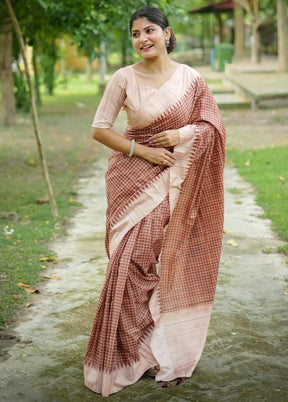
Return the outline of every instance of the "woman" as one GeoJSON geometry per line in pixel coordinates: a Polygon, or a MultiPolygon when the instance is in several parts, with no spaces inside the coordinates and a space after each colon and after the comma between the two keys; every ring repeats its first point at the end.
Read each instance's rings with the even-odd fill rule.
{"type": "Polygon", "coordinates": [[[96,113],[93,125],[93,138],[114,150],[109,162],[106,181],[108,203],[106,245],[109,262],[104,286],[100,299],[85,359],[85,383],[92,390],[107,396],[137,381],[148,369],[157,368],[156,381],[166,382],[191,376],[201,355],[205,343],[214,296],[221,248],[223,217],[223,177],[225,132],[219,111],[203,78],[192,68],[172,61],[168,55],[175,47],[176,41],[173,30],[169,26],[166,16],[156,8],[144,7],[133,14],[130,23],[133,47],[143,60],[135,64],[120,69],[111,77],[96,113]],[[113,130],[113,124],[122,106],[127,113],[127,128],[123,136],[113,130]]]}

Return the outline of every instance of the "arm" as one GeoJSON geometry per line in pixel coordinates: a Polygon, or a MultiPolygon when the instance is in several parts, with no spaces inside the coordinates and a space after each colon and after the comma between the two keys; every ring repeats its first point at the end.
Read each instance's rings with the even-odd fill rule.
{"type": "MultiPolygon", "coordinates": [[[[120,134],[116,132],[110,128],[100,128],[92,127],[92,135],[94,139],[106,146],[116,151],[118,151],[128,155],[130,151],[131,145],[131,141],[120,134]]],[[[175,158],[173,154],[165,148],[155,148],[136,143],[135,146],[134,155],[141,158],[145,159],[151,163],[167,166],[172,166],[175,162],[175,158]]]]}
{"type": "MultiPolygon", "coordinates": [[[[113,125],[119,112],[125,101],[126,97],[126,85],[125,76],[122,69],[120,69],[113,75],[108,83],[103,96],[96,113],[92,126],[92,134],[93,138],[108,147],[116,151],[129,155],[131,147],[131,141],[120,134],[113,130],[113,125]]],[[[136,143],[134,151],[135,156],[145,159],[151,163],[158,164],[164,166],[171,166],[175,163],[175,158],[172,153],[165,148],[155,148],[148,146],[141,145],[136,143]]]]}

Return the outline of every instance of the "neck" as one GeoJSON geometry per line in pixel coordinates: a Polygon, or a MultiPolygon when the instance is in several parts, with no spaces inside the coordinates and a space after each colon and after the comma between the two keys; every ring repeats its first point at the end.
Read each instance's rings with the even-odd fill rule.
{"type": "Polygon", "coordinates": [[[148,70],[154,73],[162,73],[170,69],[173,63],[170,59],[167,53],[163,55],[163,56],[155,58],[147,59],[143,59],[143,65],[147,71],[148,70]]]}

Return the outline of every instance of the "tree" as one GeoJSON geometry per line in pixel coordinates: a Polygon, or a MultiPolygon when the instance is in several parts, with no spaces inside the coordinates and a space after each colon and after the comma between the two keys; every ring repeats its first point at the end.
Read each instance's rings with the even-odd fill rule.
{"type": "Polygon", "coordinates": [[[251,40],[251,63],[261,63],[261,41],[260,30],[261,26],[273,21],[273,16],[275,13],[275,0],[261,0],[261,2],[258,0],[233,0],[245,10],[249,17],[251,22],[252,35],[251,40]]]}
{"type": "Polygon", "coordinates": [[[15,98],[13,88],[12,60],[12,24],[9,16],[5,14],[5,11],[1,5],[0,9],[1,13],[4,17],[1,22],[0,33],[0,75],[1,97],[1,108],[3,120],[5,125],[12,125],[16,123],[16,113],[15,98]]]}
{"type": "Polygon", "coordinates": [[[287,0],[277,0],[277,14],[278,48],[278,69],[281,71],[288,71],[288,40],[287,42],[288,34],[288,30],[287,7],[287,0]]]}
{"type": "Polygon", "coordinates": [[[35,135],[36,139],[40,162],[46,186],[51,208],[52,214],[54,217],[58,216],[57,206],[55,200],[55,198],[50,181],[46,160],[44,153],[40,131],[39,127],[37,110],[35,100],[34,93],[27,60],[26,53],[25,45],[19,24],[11,4],[10,0],[5,0],[14,29],[16,33],[19,44],[21,51],[23,57],[28,84],[31,104],[33,122],[35,135]]]}

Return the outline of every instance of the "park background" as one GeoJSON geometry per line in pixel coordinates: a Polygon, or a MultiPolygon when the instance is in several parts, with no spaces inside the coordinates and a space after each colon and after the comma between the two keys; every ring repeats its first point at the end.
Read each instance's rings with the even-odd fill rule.
{"type": "MultiPolygon", "coordinates": [[[[90,127],[96,109],[108,79],[115,70],[138,60],[132,49],[128,24],[132,12],[140,6],[150,5],[160,7],[167,15],[179,41],[172,59],[188,64],[201,72],[212,90],[223,115],[227,130],[227,163],[234,164],[242,175],[254,185],[257,192],[257,200],[264,209],[264,216],[272,220],[272,227],[284,242],[288,243],[288,133],[287,95],[288,45],[287,0],[188,1],[142,1],[124,0],[119,4],[112,1],[36,0],[16,1],[0,0],[0,81],[1,85],[0,160],[0,296],[1,306],[0,329],[4,330],[24,308],[29,308],[37,291],[39,281],[48,281],[52,278],[45,274],[45,269],[58,261],[56,253],[50,248],[52,241],[67,234],[69,230],[69,218],[82,206],[77,200],[77,185],[79,178],[86,176],[103,151],[91,138],[90,127]],[[28,65],[24,68],[23,51],[16,33],[11,10],[18,22],[24,42],[28,65]],[[31,107],[31,92],[35,98],[35,108],[31,107]],[[51,209],[51,199],[56,200],[56,210],[51,209]],[[28,73],[32,83],[30,90],[28,73]],[[47,185],[47,174],[51,185],[47,185]],[[35,112],[37,122],[35,130],[35,112]]],[[[288,253],[287,244],[278,247],[275,252],[288,253]]]]}

